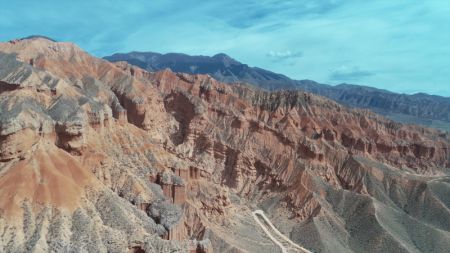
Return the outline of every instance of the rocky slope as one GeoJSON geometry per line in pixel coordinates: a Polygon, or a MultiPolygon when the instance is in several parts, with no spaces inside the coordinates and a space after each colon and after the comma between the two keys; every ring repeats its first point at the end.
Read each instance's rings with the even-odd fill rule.
{"type": "Polygon", "coordinates": [[[252,210],[263,209],[278,229],[297,243],[315,252],[443,252],[450,247],[450,176],[450,136],[435,130],[399,124],[365,110],[352,110],[325,98],[302,92],[270,92],[243,85],[230,85],[219,82],[207,75],[190,75],[168,71],[150,72],[124,62],[113,64],[89,55],[73,44],[53,42],[42,37],[0,43],[0,231],[0,252],[278,252],[278,248],[252,218],[252,210]]]}
{"type": "Polygon", "coordinates": [[[419,124],[445,130],[450,132],[450,98],[429,95],[421,93],[412,95],[400,94],[364,86],[344,84],[334,86],[323,84],[308,80],[293,80],[283,75],[243,64],[224,54],[219,54],[212,57],[202,56],[192,56],[174,53],[165,54],[138,52],[133,52],[125,54],[115,54],[104,58],[112,62],[125,61],[150,71],[158,71],[168,68],[173,71],[194,74],[208,74],[220,81],[229,83],[238,82],[245,82],[268,90],[295,89],[309,92],[330,98],[342,104],[358,108],[365,108],[373,110],[385,116],[400,122],[411,124],[419,124]]]}
{"type": "Polygon", "coordinates": [[[211,57],[205,56],[192,56],[184,54],[176,53],[161,54],[152,52],[133,52],[124,54],[119,53],[109,56],[103,58],[112,62],[124,61],[149,71],[159,71],[168,68],[175,72],[180,72],[192,74],[209,74],[217,80],[230,83],[239,82],[244,82],[256,85],[265,89],[291,88],[295,87],[296,82],[283,75],[275,73],[259,68],[251,67],[238,61],[223,53],[215,55],[211,57]]]}

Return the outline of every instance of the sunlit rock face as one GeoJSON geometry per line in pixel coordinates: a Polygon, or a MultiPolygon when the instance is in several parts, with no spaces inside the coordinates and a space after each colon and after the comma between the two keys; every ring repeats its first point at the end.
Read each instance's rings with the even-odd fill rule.
{"type": "Polygon", "coordinates": [[[227,252],[275,252],[280,249],[264,233],[251,217],[252,210],[262,209],[282,233],[297,243],[315,252],[445,252],[450,246],[449,178],[450,168],[450,139],[446,134],[430,129],[399,124],[366,110],[353,110],[327,99],[307,93],[288,91],[270,92],[243,85],[229,85],[219,82],[207,75],[188,75],[169,71],[149,72],[123,62],[113,64],[89,55],[72,43],[58,43],[40,37],[0,43],[0,161],[0,227],[3,232],[0,242],[0,252],[227,252]]]}
{"type": "Polygon", "coordinates": [[[231,83],[247,83],[268,90],[280,90],[287,89],[304,91],[329,98],[343,104],[358,108],[368,108],[388,117],[407,124],[413,123],[450,131],[450,98],[419,93],[413,95],[401,94],[366,86],[347,84],[331,85],[323,84],[310,80],[293,80],[286,76],[263,69],[249,66],[234,59],[223,53],[211,57],[205,56],[194,56],[178,53],[161,54],[150,52],[133,52],[129,53],[118,53],[104,58],[112,62],[126,62],[140,67],[149,71],[160,71],[166,69],[170,69],[175,72],[179,72],[191,74],[207,74],[222,82],[231,83]]]}

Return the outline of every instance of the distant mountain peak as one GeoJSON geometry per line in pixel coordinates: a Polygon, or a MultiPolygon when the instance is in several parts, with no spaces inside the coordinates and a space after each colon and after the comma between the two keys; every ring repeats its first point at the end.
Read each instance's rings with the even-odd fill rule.
{"type": "Polygon", "coordinates": [[[228,55],[224,53],[220,53],[215,55],[211,58],[216,59],[222,61],[223,63],[227,65],[232,64],[241,64],[241,63],[228,55]]]}
{"type": "Polygon", "coordinates": [[[232,59],[230,56],[224,53],[219,53],[215,55],[211,58],[222,59],[232,59]]]}

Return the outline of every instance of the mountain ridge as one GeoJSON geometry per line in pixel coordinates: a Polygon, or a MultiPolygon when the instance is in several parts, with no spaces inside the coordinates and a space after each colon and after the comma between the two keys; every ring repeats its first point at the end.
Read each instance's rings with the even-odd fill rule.
{"type": "Polygon", "coordinates": [[[124,61],[150,71],[156,71],[168,68],[173,71],[194,74],[208,74],[220,81],[229,83],[244,82],[269,90],[290,89],[297,89],[302,90],[330,98],[347,106],[371,109],[392,119],[409,124],[418,124],[436,128],[450,132],[450,98],[436,95],[430,95],[425,93],[405,94],[368,86],[344,83],[333,86],[316,82],[312,80],[294,80],[282,74],[275,73],[271,71],[256,67],[251,67],[238,61],[223,53],[212,56],[191,56],[186,54],[172,53],[163,54],[151,52],[132,52],[130,53],[117,53],[103,58],[112,62],[124,61]]]}

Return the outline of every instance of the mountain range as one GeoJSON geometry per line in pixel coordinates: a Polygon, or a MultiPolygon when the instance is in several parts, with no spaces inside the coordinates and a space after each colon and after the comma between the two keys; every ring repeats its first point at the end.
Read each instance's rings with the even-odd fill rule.
{"type": "Polygon", "coordinates": [[[124,61],[150,71],[159,71],[167,68],[173,71],[192,74],[208,74],[220,81],[228,83],[245,82],[269,90],[301,90],[327,97],[347,106],[370,109],[394,120],[409,124],[418,124],[443,130],[450,131],[450,98],[420,93],[412,95],[394,93],[389,91],[360,85],[342,84],[334,86],[315,82],[310,80],[294,80],[284,75],[275,73],[264,69],[249,66],[238,61],[223,53],[212,56],[193,56],[177,53],[162,54],[150,52],[133,52],[129,53],[119,53],[103,58],[112,62],[124,61]]]}
{"type": "Polygon", "coordinates": [[[450,246],[450,134],[432,128],[401,124],[366,109],[350,108],[325,97],[298,90],[267,90],[241,83],[224,83],[206,74],[188,74],[169,70],[149,71],[123,61],[113,63],[93,56],[72,42],[56,42],[43,37],[35,36],[0,43],[0,252],[11,253],[72,252],[111,253],[275,253],[396,252],[400,253],[447,252],[450,246]]]}

